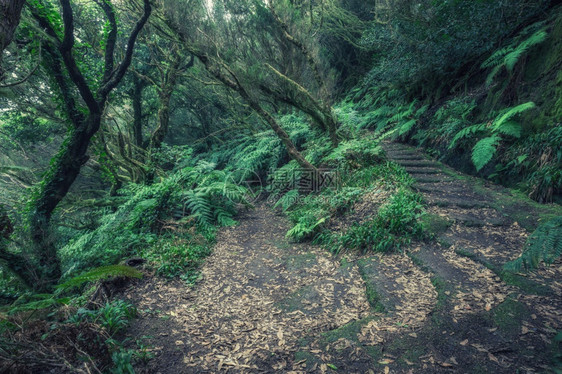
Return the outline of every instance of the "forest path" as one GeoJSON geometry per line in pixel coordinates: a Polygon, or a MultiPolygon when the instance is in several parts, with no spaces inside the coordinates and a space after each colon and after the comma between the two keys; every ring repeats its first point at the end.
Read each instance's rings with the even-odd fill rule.
{"type": "Polygon", "coordinates": [[[562,329],[562,263],[526,276],[503,273],[500,266],[518,256],[529,231],[537,225],[538,218],[561,214],[560,207],[542,207],[514,196],[507,190],[457,173],[437,162],[428,159],[414,148],[396,144],[384,144],[388,157],[403,166],[416,180],[415,188],[425,197],[435,241],[415,243],[404,253],[360,256],[350,252],[337,259],[320,247],[289,242],[284,238],[289,225],[284,217],[264,204],[241,214],[239,225],[221,230],[213,253],[202,267],[202,279],[192,288],[182,282],[148,278],[139,282],[127,296],[141,310],[141,317],[133,322],[128,334],[136,339],[146,336],[142,341],[156,355],[146,366],[138,365],[137,372],[160,373],[380,373],[490,372],[497,373],[531,373],[544,371],[551,356],[550,342],[557,330],[562,329]]]}
{"type": "MultiPolygon", "coordinates": [[[[392,348],[387,351],[397,357],[409,356],[414,365],[418,366],[414,372],[432,372],[437,371],[513,373],[517,371],[525,373],[543,372],[550,363],[552,355],[551,339],[562,327],[562,261],[558,261],[549,268],[542,268],[532,274],[518,275],[504,272],[502,268],[505,263],[518,257],[530,232],[541,222],[562,213],[560,205],[543,206],[533,203],[504,188],[461,174],[442,164],[430,159],[413,147],[394,143],[385,143],[383,147],[389,159],[403,166],[416,182],[414,186],[423,196],[428,206],[429,221],[436,239],[432,242],[415,244],[408,251],[409,257],[429,274],[438,293],[438,303],[429,320],[417,333],[415,339],[407,338],[391,343],[392,348]]],[[[404,366],[394,366],[397,372],[404,370],[404,366]]]]}
{"type": "MultiPolygon", "coordinates": [[[[202,278],[194,288],[177,281],[171,282],[150,278],[139,284],[129,296],[143,315],[135,321],[128,333],[135,337],[148,336],[144,343],[150,346],[156,355],[146,368],[137,368],[139,372],[161,373],[280,372],[304,369],[307,365],[307,360],[295,361],[295,352],[302,349],[302,339],[334,329],[369,315],[370,309],[364,290],[363,282],[357,266],[341,267],[336,259],[323,249],[302,244],[294,245],[285,240],[288,224],[283,216],[278,215],[269,207],[258,205],[256,209],[242,214],[239,225],[221,230],[213,253],[202,267],[202,278]]],[[[322,371],[327,365],[308,363],[308,369],[322,371]]],[[[358,371],[364,371],[366,363],[358,362],[358,371]]],[[[350,357],[347,361],[357,361],[350,357]]]]}

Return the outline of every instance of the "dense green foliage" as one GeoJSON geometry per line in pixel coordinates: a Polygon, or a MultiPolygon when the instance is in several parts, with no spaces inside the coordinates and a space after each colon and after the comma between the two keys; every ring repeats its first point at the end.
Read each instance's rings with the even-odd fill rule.
{"type": "Polygon", "coordinates": [[[423,209],[420,195],[401,188],[389,201],[380,207],[375,217],[363,223],[354,222],[347,232],[337,236],[321,237],[320,241],[332,248],[337,253],[345,249],[356,249],[365,252],[371,250],[378,252],[387,252],[391,250],[402,248],[410,243],[412,239],[420,239],[424,237],[424,227],[421,220],[423,209]]]}
{"type": "MultiPolygon", "coordinates": [[[[235,203],[245,203],[244,188],[229,181],[229,174],[223,171],[214,170],[214,163],[200,162],[194,167],[184,167],[159,183],[155,183],[149,186],[141,185],[130,185],[120,194],[127,199],[114,213],[104,214],[99,219],[100,224],[96,229],[75,238],[60,250],[65,276],[86,268],[115,262],[122,258],[133,254],[140,249],[155,246],[154,250],[143,250],[154,254],[159,252],[158,234],[166,229],[166,221],[172,218],[179,219],[186,217],[177,224],[187,243],[191,241],[197,246],[206,246],[212,236],[212,224],[223,225],[230,225],[234,223],[232,218],[235,212],[235,203]]],[[[166,262],[175,262],[173,258],[168,258],[166,262]]],[[[198,248],[195,253],[203,250],[198,248]]],[[[184,261],[190,261],[187,256],[184,261]]]]}
{"type": "MultiPolygon", "coordinates": [[[[120,278],[133,279],[148,273],[196,284],[199,267],[211,252],[218,228],[236,224],[237,214],[257,201],[285,212],[291,224],[286,238],[320,244],[337,255],[345,251],[386,252],[405,250],[412,241],[429,239],[424,202],[404,169],[387,160],[380,142],[403,142],[422,147],[428,154],[460,170],[523,191],[540,203],[559,203],[562,190],[562,9],[555,1],[505,0],[398,0],[378,1],[338,0],[318,1],[260,0],[85,2],[34,0],[26,4],[12,43],[1,52],[0,101],[0,301],[10,316],[2,326],[8,335],[17,329],[13,317],[32,315],[55,326],[95,326],[108,353],[107,371],[132,372],[134,363],[151,355],[137,342],[138,350],[124,349],[118,339],[136,313],[133,306],[117,300],[92,307],[96,288],[120,278]],[[123,264],[132,257],[145,261],[138,270],[123,264]]],[[[555,218],[532,233],[521,257],[505,265],[509,271],[529,270],[553,262],[562,255],[560,218],[555,218]]],[[[0,351],[11,345],[0,339],[0,351]]]]}

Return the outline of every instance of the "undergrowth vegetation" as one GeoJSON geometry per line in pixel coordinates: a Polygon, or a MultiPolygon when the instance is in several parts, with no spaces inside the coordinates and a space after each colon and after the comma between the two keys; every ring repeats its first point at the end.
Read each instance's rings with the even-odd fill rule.
{"type": "MultiPolygon", "coordinates": [[[[198,282],[200,265],[211,254],[219,228],[236,225],[238,213],[264,201],[287,215],[290,225],[285,237],[294,242],[311,241],[336,254],[404,251],[413,242],[432,238],[423,201],[406,169],[386,159],[381,142],[403,142],[423,148],[427,154],[465,172],[519,189],[539,203],[559,203],[562,193],[562,10],[555,1],[308,1],[249,1],[149,2],[114,8],[111,1],[80,2],[28,0],[13,44],[0,52],[0,284],[0,358],[15,361],[30,344],[37,355],[28,365],[33,369],[55,362],[71,372],[81,365],[98,372],[133,373],[135,364],[149,360],[152,354],[140,340],[133,349],[122,342],[123,332],[138,313],[133,304],[112,298],[114,288],[146,275],[177,279],[191,286],[198,282]],[[115,61],[115,46],[127,46],[123,62],[115,61]],[[125,30],[134,30],[127,40],[125,30]]],[[[555,262],[562,254],[562,222],[559,216],[539,226],[529,239],[520,258],[505,264],[506,271],[519,272],[555,262]]]]}
{"type": "MultiPolygon", "coordinates": [[[[402,167],[394,163],[386,161],[384,153],[379,145],[384,136],[365,129],[371,118],[359,114],[353,105],[344,101],[337,110],[342,126],[342,132],[354,136],[348,140],[342,141],[339,146],[327,152],[318,160],[328,168],[324,172],[330,175],[330,185],[320,185],[313,192],[298,184],[303,177],[294,164],[289,163],[272,174],[269,199],[275,202],[275,207],[281,208],[288,216],[294,226],[287,232],[287,237],[296,241],[311,240],[326,247],[336,254],[344,250],[374,251],[383,252],[399,249],[414,239],[421,239],[425,236],[422,223],[423,205],[420,195],[412,191],[413,180],[402,167]],[[353,217],[356,204],[361,202],[380,206],[367,217],[353,217]],[[350,227],[332,227],[340,220],[345,220],[347,216],[354,220],[350,227]],[[284,180],[290,171],[291,183],[284,180]]],[[[319,153],[315,153],[313,157],[318,158],[319,153]]],[[[305,148],[309,148],[309,143],[305,143],[305,148]]],[[[327,178],[318,174],[317,178],[327,178]]]]}
{"type": "MultiPolygon", "coordinates": [[[[121,196],[126,197],[126,202],[114,212],[100,216],[99,227],[74,239],[60,250],[65,277],[73,274],[88,267],[114,263],[124,257],[136,254],[141,249],[153,258],[162,252],[161,245],[158,241],[159,235],[168,232],[196,247],[208,247],[212,242],[214,225],[222,226],[235,224],[233,217],[236,212],[236,203],[245,204],[245,188],[232,182],[228,173],[215,169],[215,164],[201,161],[194,166],[182,168],[160,182],[149,185],[129,185],[121,191],[121,196]]],[[[174,259],[175,255],[171,253],[163,261],[177,263],[174,259]]],[[[198,258],[207,250],[197,249],[192,252],[198,258]]],[[[190,261],[188,256],[181,262],[186,263],[190,261]]]]}
{"type": "Polygon", "coordinates": [[[421,196],[402,187],[395,192],[386,204],[381,205],[378,211],[374,216],[361,223],[353,222],[347,231],[337,233],[325,232],[318,237],[318,242],[328,246],[336,254],[343,250],[354,249],[359,250],[364,253],[368,251],[383,252],[400,249],[410,244],[413,239],[421,239],[425,237],[424,227],[422,219],[424,212],[421,196]]]}

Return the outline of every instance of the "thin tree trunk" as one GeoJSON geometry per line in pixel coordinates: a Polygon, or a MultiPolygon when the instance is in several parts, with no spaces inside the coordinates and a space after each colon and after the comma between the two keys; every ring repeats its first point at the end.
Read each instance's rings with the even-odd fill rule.
{"type": "Polygon", "coordinates": [[[157,117],[157,126],[152,135],[150,141],[150,149],[155,150],[160,148],[169,130],[170,108],[171,97],[174,91],[179,72],[180,61],[179,56],[175,58],[166,74],[165,79],[159,91],[159,107],[157,117]]]}
{"type": "Polygon", "coordinates": [[[171,98],[178,80],[182,71],[193,66],[194,61],[194,57],[192,54],[190,61],[183,67],[181,67],[182,58],[180,54],[175,53],[169,67],[163,75],[161,84],[158,90],[159,92],[159,108],[157,118],[157,126],[150,139],[150,149],[155,150],[160,148],[169,130],[170,106],[171,98]]]}
{"type": "Polygon", "coordinates": [[[2,60],[3,50],[11,43],[15,31],[19,23],[21,15],[21,11],[24,4],[25,0],[0,0],[0,81],[4,74],[2,70],[2,60]]]}
{"type": "Polygon", "coordinates": [[[143,116],[142,113],[142,95],[144,88],[147,84],[142,79],[135,75],[133,75],[133,88],[132,92],[133,118],[133,135],[136,148],[137,147],[143,148],[142,125],[143,116]]]}

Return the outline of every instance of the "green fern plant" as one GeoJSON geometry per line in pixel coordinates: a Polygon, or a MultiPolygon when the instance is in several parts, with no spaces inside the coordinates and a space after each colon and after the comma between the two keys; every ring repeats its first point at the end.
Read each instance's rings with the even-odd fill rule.
{"type": "Polygon", "coordinates": [[[397,139],[405,136],[409,134],[417,123],[422,115],[429,109],[429,105],[424,105],[416,109],[418,102],[419,101],[415,100],[408,105],[400,106],[393,108],[394,115],[385,121],[380,122],[376,129],[375,133],[378,137],[378,140],[383,140],[388,138],[397,139]]]}
{"type": "Polygon", "coordinates": [[[509,262],[504,266],[505,270],[517,272],[523,269],[528,271],[535,269],[543,262],[548,265],[552,263],[562,255],[562,216],[559,216],[541,225],[531,234],[526,243],[524,251],[521,256],[513,261],[509,262]]]}
{"type": "Polygon", "coordinates": [[[285,194],[274,204],[274,208],[276,208],[281,207],[283,211],[288,211],[291,207],[295,205],[299,196],[299,191],[295,189],[294,189],[292,190],[291,190],[285,194]]]}
{"type": "Polygon", "coordinates": [[[472,151],[471,159],[477,171],[480,171],[493,157],[496,152],[497,147],[501,140],[500,136],[494,135],[479,140],[473,148],[472,151]]]}
{"type": "Polygon", "coordinates": [[[9,315],[17,314],[22,312],[26,312],[35,311],[59,307],[63,305],[67,305],[71,299],[68,297],[58,297],[54,294],[32,294],[34,295],[25,294],[18,298],[14,303],[9,306],[7,311],[9,315]]]}
{"type": "Polygon", "coordinates": [[[514,107],[504,109],[498,114],[494,120],[487,124],[477,124],[466,127],[458,132],[453,138],[448,147],[450,149],[457,147],[460,140],[474,137],[478,134],[487,134],[488,136],[479,139],[472,148],[471,159],[477,171],[479,171],[492,160],[496,153],[499,145],[506,135],[515,139],[520,138],[522,129],[520,123],[514,120],[514,117],[528,110],[535,108],[537,106],[532,102],[528,102],[514,107]]]}
{"type": "MultiPolygon", "coordinates": [[[[507,129],[513,129],[514,126],[520,128],[517,123],[512,121],[512,118],[519,114],[531,109],[534,109],[536,106],[534,102],[528,102],[514,107],[503,110],[496,118],[492,124],[492,131],[504,133],[511,135],[507,129]]],[[[520,131],[516,133],[518,138],[520,135],[520,131]]]]}
{"type": "Polygon", "coordinates": [[[286,237],[292,239],[296,241],[301,241],[313,237],[318,231],[322,225],[326,222],[328,218],[326,217],[317,218],[314,214],[306,214],[299,219],[297,224],[287,232],[286,237]]]}
{"type": "Polygon", "coordinates": [[[542,43],[546,40],[548,35],[545,29],[541,29],[533,34],[525,40],[521,41],[521,37],[517,38],[514,42],[509,45],[494,52],[487,60],[482,63],[481,68],[492,68],[486,79],[486,82],[489,86],[493,81],[496,75],[505,67],[508,72],[511,73],[518,62],[532,47],[542,43]]]}
{"type": "Polygon", "coordinates": [[[194,217],[196,217],[198,221],[204,224],[211,224],[213,216],[211,203],[207,197],[209,196],[203,192],[205,191],[197,190],[199,191],[191,190],[185,193],[185,205],[194,217]]]}
{"type": "Polygon", "coordinates": [[[408,134],[412,129],[417,122],[417,120],[415,119],[410,119],[402,124],[398,129],[398,135],[402,136],[408,134]]]}
{"type": "Polygon", "coordinates": [[[450,143],[448,147],[448,149],[452,149],[456,147],[458,142],[461,140],[472,136],[479,132],[486,130],[486,125],[484,124],[475,124],[477,125],[472,125],[464,128],[457,133],[453,138],[450,143]]]}

